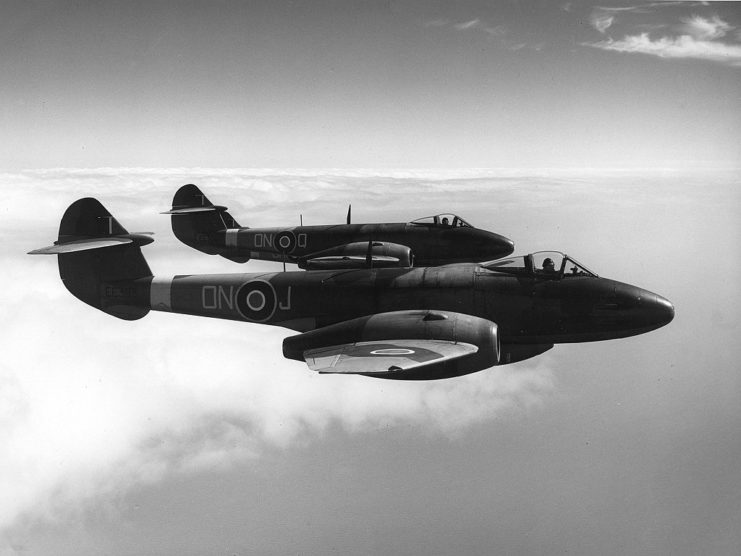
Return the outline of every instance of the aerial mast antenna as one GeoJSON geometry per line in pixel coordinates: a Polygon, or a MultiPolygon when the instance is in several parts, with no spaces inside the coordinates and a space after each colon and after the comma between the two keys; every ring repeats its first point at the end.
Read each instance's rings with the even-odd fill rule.
{"type": "Polygon", "coordinates": [[[348,207],[346,222],[348,226],[349,225],[351,224],[351,204],[349,204],[348,207]]]}

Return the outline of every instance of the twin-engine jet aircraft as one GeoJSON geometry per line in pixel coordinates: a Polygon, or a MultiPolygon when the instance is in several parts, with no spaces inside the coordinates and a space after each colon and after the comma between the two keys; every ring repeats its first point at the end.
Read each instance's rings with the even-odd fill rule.
{"type": "Polygon", "coordinates": [[[86,198],[74,202],[63,215],[56,244],[31,253],[58,255],[59,274],[68,290],[85,303],[121,319],[137,320],[152,310],[219,318],[285,327],[299,332],[283,341],[283,355],[288,358],[306,362],[310,368],[321,373],[357,374],[388,379],[423,380],[453,377],[534,357],[552,348],[555,343],[597,341],[638,335],[666,325],[674,318],[674,308],[666,298],[634,286],[602,278],[568,256],[557,253],[540,253],[483,264],[470,263],[440,267],[396,268],[154,277],[139,248],[153,240],[147,235],[128,233],[96,199],[86,198]]]}
{"type": "Polygon", "coordinates": [[[513,241],[503,236],[475,228],[456,215],[439,215],[405,223],[351,224],[349,210],[346,224],[263,228],[240,227],[224,206],[213,205],[197,186],[190,184],[181,187],[174,195],[172,209],[162,214],[170,214],[173,232],[180,241],[204,253],[216,254],[240,263],[253,259],[288,262],[307,270],[326,269],[377,268],[423,266],[435,266],[461,262],[476,262],[496,259],[511,254],[514,248],[513,241]]]}

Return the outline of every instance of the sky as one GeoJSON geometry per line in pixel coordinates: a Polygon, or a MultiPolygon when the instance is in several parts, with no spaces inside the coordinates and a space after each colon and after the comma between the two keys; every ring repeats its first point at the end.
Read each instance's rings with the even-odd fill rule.
{"type": "Polygon", "coordinates": [[[436,3],[170,3],[5,2],[0,5],[0,188],[4,197],[0,227],[2,347],[0,362],[0,555],[329,554],[738,554],[741,549],[741,414],[739,261],[741,14],[738,4],[436,3]],[[456,212],[475,225],[513,238],[517,253],[559,248],[599,274],[660,293],[676,305],[673,323],[646,335],[614,341],[559,346],[535,359],[450,380],[408,384],[360,377],[320,376],[281,356],[283,329],[155,312],[136,322],[122,322],[77,301],[60,283],[54,257],[29,257],[26,252],[52,243],[65,208],[79,197],[96,196],[129,231],[154,231],[155,242],[142,250],[155,275],[279,270],[281,266],[255,260],[243,266],[188,250],[172,236],[166,211],[177,188],[190,181],[247,226],[344,222],[348,202],[356,222],[405,221],[440,212],[456,212]]]}
{"type": "Polygon", "coordinates": [[[0,142],[15,147],[0,152],[0,167],[17,169],[59,167],[384,167],[737,167],[739,154],[741,50],[741,11],[735,3],[658,2],[638,5],[542,2],[200,2],[3,0],[0,22],[0,99],[0,142]]]}

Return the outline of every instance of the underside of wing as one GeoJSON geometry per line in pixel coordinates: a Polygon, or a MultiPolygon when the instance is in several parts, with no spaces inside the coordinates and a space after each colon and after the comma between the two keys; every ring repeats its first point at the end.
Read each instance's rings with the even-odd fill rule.
{"type": "Polygon", "coordinates": [[[63,254],[115,246],[126,244],[133,243],[132,239],[128,238],[122,238],[110,237],[108,238],[83,240],[57,244],[32,251],[28,254],[63,254]]]}
{"type": "Polygon", "coordinates": [[[320,373],[337,374],[358,374],[383,376],[440,363],[444,361],[460,358],[478,351],[477,346],[466,343],[452,341],[416,339],[412,340],[396,339],[390,340],[359,342],[310,350],[304,353],[305,360],[310,368],[320,373]]]}
{"type": "Polygon", "coordinates": [[[283,353],[287,358],[306,362],[311,369],[320,373],[343,374],[356,374],[398,380],[428,380],[450,378],[489,368],[499,363],[500,346],[496,324],[476,316],[448,311],[424,309],[378,313],[333,324],[284,338],[283,353]]]}
{"type": "Polygon", "coordinates": [[[163,212],[160,214],[181,215],[188,215],[196,213],[215,212],[223,212],[227,210],[227,207],[223,206],[213,205],[207,206],[201,206],[181,208],[173,208],[172,210],[163,212]]]}

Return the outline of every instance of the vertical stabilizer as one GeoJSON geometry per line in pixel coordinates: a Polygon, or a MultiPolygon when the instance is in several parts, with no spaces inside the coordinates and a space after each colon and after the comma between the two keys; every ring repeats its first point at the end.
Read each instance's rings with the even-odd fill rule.
{"type": "Polygon", "coordinates": [[[171,223],[173,232],[178,239],[185,244],[204,253],[215,255],[220,255],[238,262],[244,262],[249,260],[249,256],[242,256],[233,249],[226,246],[225,238],[226,230],[240,229],[240,225],[236,221],[227,211],[227,207],[213,204],[198,187],[192,184],[188,184],[181,187],[174,195],[171,210],[163,213],[171,215],[171,223]]]}
{"type": "Polygon", "coordinates": [[[34,254],[57,254],[60,276],[66,288],[80,300],[104,312],[125,320],[137,320],[149,312],[149,286],[152,274],[141,252],[141,246],[151,242],[152,238],[144,234],[130,234],[95,198],[82,198],[68,207],[60,224],[58,241],[52,246],[30,252],[34,254]]]}

